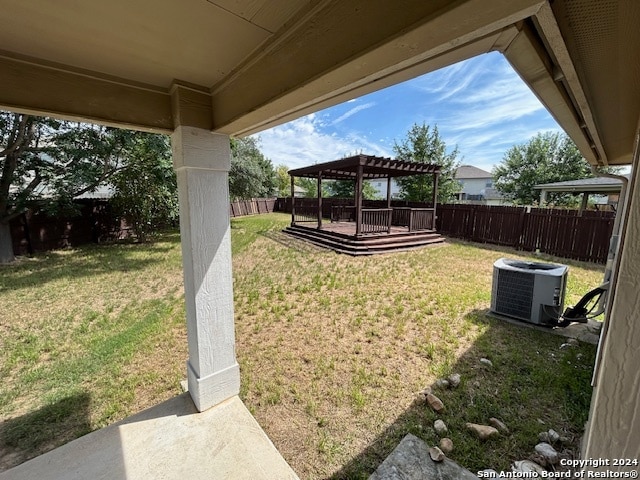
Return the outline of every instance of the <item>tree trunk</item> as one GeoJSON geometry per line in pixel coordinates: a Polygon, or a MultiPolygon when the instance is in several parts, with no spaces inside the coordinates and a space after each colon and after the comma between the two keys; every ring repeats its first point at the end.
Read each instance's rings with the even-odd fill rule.
{"type": "Polygon", "coordinates": [[[5,224],[0,221],[0,264],[5,264],[12,263],[15,259],[13,248],[10,228],[9,224],[5,224]]]}

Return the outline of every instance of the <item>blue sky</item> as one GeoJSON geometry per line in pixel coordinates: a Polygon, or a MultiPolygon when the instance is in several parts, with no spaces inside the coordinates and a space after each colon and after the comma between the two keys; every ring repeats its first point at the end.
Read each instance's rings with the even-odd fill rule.
{"type": "Polygon", "coordinates": [[[559,126],[510,66],[501,54],[495,52],[479,56],[394,86],[303,117],[260,133],[261,152],[276,165],[285,164],[289,169],[334,160],[358,153],[394,157],[393,149],[394,141],[401,141],[414,123],[436,126],[449,151],[457,145],[462,163],[475,166],[489,171],[501,161],[506,151],[513,145],[525,143],[538,132],[561,131],[559,126]]]}

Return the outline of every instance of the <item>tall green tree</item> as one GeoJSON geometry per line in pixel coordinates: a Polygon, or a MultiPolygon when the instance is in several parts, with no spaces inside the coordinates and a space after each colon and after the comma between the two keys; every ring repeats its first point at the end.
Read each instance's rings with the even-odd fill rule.
{"type": "MultiPolygon", "coordinates": [[[[408,132],[406,137],[399,142],[395,142],[393,147],[397,160],[412,161],[422,163],[438,164],[441,168],[441,173],[438,180],[438,187],[437,202],[444,203],[452,200],[461,187],[455,178],[456,170],[460,164],[458,157],[459,153],[457,146],[448,153],[446,144],[440,137],[437,126],[431,127],[423,123],[422,125],[414,124],[408,132]]],[[[431,175],[417,175],[406,177],[400,177],[396,179],[401,191],[400,196],[406,200],[428,202],[432,200],[433,194],[433,180],[431,175]]]]}
{"type": "Polygon", "coordinates": [[[288,173],[289,169],[286,165],[278,165],[275,169],[276,185],[276,189],[278,197],[287,197],[291,196],[291,188],[290,177],[288,173]]]}
{"type": "Polygon", "coordinates": [[[231,200],[267,197],[276,193],[276,174],[272,162],[263,155],[259,148],[259,138],[253,137],[231,138],[231,168],[229,174],[229,191],[231,200]]]}
{"type": "Polygon", "coordinates": [[[111,177],[122,168],[128,154],[127,147],[131,132],[99,126],[0,111],[0,264],[14,261],[9,225],[10,221],[25,212],[30,202],[41,199],[50,211],[73,206],[71,201],[74,197],[93,190],[101,184],[106,184],[111,177]]]}
{"type": "Polygon", "coordinates": [[[109,181],[116,191],[111,201],[116,211],[125,217],[131,225],[138,240],[143,242],[160,228],[178,220],[179,210],[176,176],[173,167],[169,136],[136,132],[127,132],[130,136],[128,148],[128,161],[109,181]]]}
{"type": "MultiPolygon", "coordinates": [[[[309,198],[317,198],[317,180],[313,178],[299,177],[295,177],[294,181],[296,186],[300,187],[304,189],[304,197],[309,198]]],[[[328,189],[327,182],[322,182],[322,196],[327,198],[330,194],[328,189]]]]}
{"type": "MultiPolygon", "coordinates": [[[[502,193],[504,197],[518,204],[529,205],[536,204],[539,200],[540,192],[534,189],[535,184],[540,184],[588,178],[593,176],[589,164],[583,157],[574,143],[568,136],[557,132],[546,132],[538,134],[525,143],[511,147],[505,154],[500,164],[493,169],[494,184],[496,189],[502,193]]],[[[548,201],[557,205],[574,206],[577,200],[574,195],[564,193],[550,193],[548,201]]]]}
{"type": "MultiPolygon", "coordinates": [[[[337,180],[335,181],[327,182],[327,186],[328,196],[336,198],[354,198],[355,194],[355,181],[349,180],[337,180]]],[[[364,199],[371,200],[375,200],[381,198],[374,186],[369,181],[364,181],[362,190],[364,199]]]]}

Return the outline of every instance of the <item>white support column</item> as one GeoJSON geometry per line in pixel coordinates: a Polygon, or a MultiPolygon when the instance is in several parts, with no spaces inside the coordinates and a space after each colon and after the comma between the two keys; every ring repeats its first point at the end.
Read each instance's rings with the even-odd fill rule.
{"type": "Polygon", "coordinates": [[[235,356],[234,311],[233,303],[228,184],[228,172],[230,168],[230,152],[229,137],[198,128],[178,126],[172,136],[174,167],[177,173],[180,209],[180,226],[183,260],[189,356],[187,364],[188,390],[198,410],[203,411],[239,393],[240,380],[239,369],[235,356]]]}

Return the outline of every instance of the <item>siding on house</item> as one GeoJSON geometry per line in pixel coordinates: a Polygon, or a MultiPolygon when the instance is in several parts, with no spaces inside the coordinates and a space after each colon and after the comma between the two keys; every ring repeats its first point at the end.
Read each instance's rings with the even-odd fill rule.
{"type": "Polygon", "coordinates": [[[455,179],[461,184],[461,189],[457,196],[457,201],[465,203],[479,203],[491,205],[499,205],[504,203],[501,195],[494,189],[492,173],[470,165],[461,165],[456,171],[455,179]]]}

